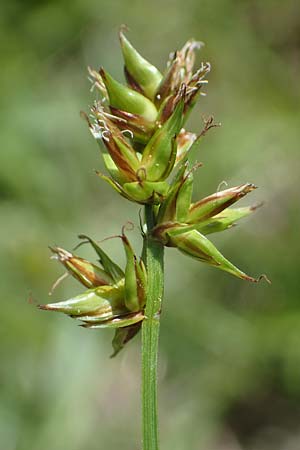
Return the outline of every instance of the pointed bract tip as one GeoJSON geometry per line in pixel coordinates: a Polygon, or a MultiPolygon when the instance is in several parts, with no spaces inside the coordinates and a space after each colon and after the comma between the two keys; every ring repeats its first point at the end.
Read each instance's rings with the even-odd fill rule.
{"type": "Polygon", "coordinates": [[[59,247],[53,247],[49,246],[49,248],[53,254],[57,255],[59,260],[63,262],[69,260],[73,255],[69,252],[59,247]]]}
{"type": "Polygon", "coordinates": [[[122,24],[119,29],[119,38],[122,43],[122,39],[125,38],[124,33],[125,33],[130,31],[129,27],[125,24],[122,24]]]}
{"type": "Polygon", "coordinates": [[[242,278],[248,281],[255,282],[253,283],[258,283],[262,280],[265,280],[268,284],[272,284],[268,277],[264,274],[261,274],[259,277],[255,278],[249,276],[245,274],[242,278]]]}
{"type": "Polygon", "coordinates": [[[129,221],[127,221],[122,227],[122,237],[126,237],[125,235],[125,231],[132,231],[134,230],[134,226],[133,222],[129,221]]]}
{"type": "Polygon", "coordinates": [[[119,33],[124,32],[129,32],[130,30],[129,26],[126,24],[121,24],[120,28],[119,29],[119,33]]]}
{"type": "Polygon", "coordinates": [[[36,308],[43,310],[48,310],[46,311],[50,310],[53,310],[52,306],[51,308],[49,304],[40,304],[36,306],[38,307],[36,308]]]}
{"type": "Polygon", "coordinates": [[[255,184],[251,183],[246,183],[244,184],[239,185],[241,186],[237,186],[231,189],[237,190],[236,191],[236,192],[243,195],[248,194],[258,188],[257,187],[255,184]]]}
{"type": "Polygon", "coordinates": [[[271,285],[272,283],[270,279],[268,278],[266,274],[262,274],[258,277],[257,282],[258,282],[262,280],[265,280],[267,283],[271,285]]]}
{"type": "Polygon", "coordinates": [[[254,190],[258,188],[258,186],[257,186],[252,183],[246,183],[245,185],[241,185],[241,189],[242,188],[244,193],[248,193],[253,191],[254,190]]]}
{"type": "Polygon", "coordinates": [[[188,174],[188,175],[199,169],[199,168],[203,167],[203,163],[201,162],[197,162],[189,169],[188,174]]]}
{"type": "Polygon", "coordinates": [[[250,211],[254,212],[255,211],[259,208],[263,206],[264,204],[264,202],[259,202],[251,206],[250,207],[250,211]]]}

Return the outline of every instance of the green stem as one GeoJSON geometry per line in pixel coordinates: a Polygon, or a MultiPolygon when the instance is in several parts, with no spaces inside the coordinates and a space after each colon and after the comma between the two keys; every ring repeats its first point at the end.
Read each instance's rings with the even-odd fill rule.
{"type": "Polygon", "coordinates": [[[143,450],[158,450],[158,432],[157,409],[157,374],[160,315],[164,284],[164,270],[163,266],[164,248],[160,243],[152,239],[149,233],[155,224],[152,207],[146,204],[145,213],[148,232],[144,240],[144,257],[147,269],[147,298],[145,312],[145,318],[142,325],[142,415],[143,437],[143,450]]]}

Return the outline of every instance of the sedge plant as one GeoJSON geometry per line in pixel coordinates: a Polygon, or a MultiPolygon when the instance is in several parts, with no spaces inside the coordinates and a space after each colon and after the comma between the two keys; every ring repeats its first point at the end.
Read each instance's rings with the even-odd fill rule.
{"type": "Polygon", "coordinates": [[[216,126],[212,118],[207,119],[201,132],[197,134],[186,130],[185,124],[198,99],[204,94],[203,90],[211,67],[209,63],[203,63],[194,71],[195,54],[202,44],[191,39],[179,50],[171,54],[166,68],[163,73],[141,56],[129,41],[122,28],[119,35],[124,64],[126,84],[122,84],[104,69],[88,69],[94,87],[100,94],[88,114],[82,113],[87,122],[90,131],[100,148],[107,173],[96,173],[124,199],[142,205],[144,209],[141,227],[143,243],[140,256],[135,255],[124,226],[119,237],[126,256],[126,264],[123,269],[110,258],[93,238],[80,234],[81,243],[89,243],[96,252],[99,262],[95,264],[59,247],[51,247],[54,256],[85,289],[82,293],[68,300],[39,306],[44,310],[62,312],[77,320],[87,329],[111,328],[115,330],[112,344],[114,357],[141,329],[142,335],[142,422],[143,450],[158,450],[157,395],[157,372],[159,331],[164,289],[164,246],[173,247],[196,260],[227,272],[240,279],[255,282],[261,279],[249,276],[224,257],[207,236],[231,228],[239,220],[251,214],[258,206],[230,207],[257,187],[252,184],[246,183],[213,193],[199,200],[193,198],[194,173],[201,164],[191,165],[189,156],[196,152],[203,137],[209,129],[216,126]]]}

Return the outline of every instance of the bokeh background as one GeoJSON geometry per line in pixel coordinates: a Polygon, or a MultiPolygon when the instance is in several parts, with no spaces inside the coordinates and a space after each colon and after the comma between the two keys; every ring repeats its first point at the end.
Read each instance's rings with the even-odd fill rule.
{"type": "MultiPolygon", "coordinates": [[[[267,274],[273,284],[251,285],[189,259],[170,249],[166,256],[166,288],[161,332],[159,393],[161,448],[165,450],[298,450],[300,446],[300,426],[299,169],[300,111],[299,107],[300,33],[300,3],[295,0],[278,1],[188,0],[158,1],[84,0],[22,1],[1,1],[0,28],[1,153],[0,158],[0,269],[1,273],[0,366],[0,448],[4,450],[83,450],[114,449],[131,450],[140,448],[140,337],[136,338],[116,359],[110,360],[112,332],[83,330],[66,317],[37,310],[35,304],[49,302],[48,293],[53,282],[64,270],[49,258],[48,244],[57,244],[72,250],[80,232],[99,240],[118,233],[127,220],[134,222],[137,228],[130,235],[138,252],[141,244],[138,228],[138,206],[125,201],[94,175],[93,169],[103,169],[97,146],[78,114],[93,102],[86,67],[103,65],[119,80],[123,79],[122,64],[117,35],[119,24],[126,23],[131,29],[128,37],[146,57],[163,70],[169,52],[178,48],[191,36],[206,42],[197,62],[209,60],[213,67],[206,93],[190,121],[190,130],[197,131],[202,127],[202,115],[213,114],[223,127],[211,131],[204,139],[197,159],[205,164],[197,173],[195,198],[214,192],[223,180],[231,186],[249,181],[259,186],[247,203],[264,200],[265,206],[238,227],[212,238],[224,254],[251,275],[267,274]]],[[[77,281],[67,280],[53,293],[52,300],[59,300],[82,291],[77,281]]],[[[119,241],[110,239],[103,246],[122,264],[124,260],[119,241]]],[[[86,257],[93,256],[87,247],[79,252],[86,257]]]]}

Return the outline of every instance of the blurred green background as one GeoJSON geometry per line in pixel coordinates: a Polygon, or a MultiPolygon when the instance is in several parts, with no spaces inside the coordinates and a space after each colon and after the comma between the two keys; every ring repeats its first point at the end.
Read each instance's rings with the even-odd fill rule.
{"type": "MultiPolygon", "coordinates": [[[[79,0],[23,1],[1,1],[0,30],[1,153],[0,158],[1,267],[0,388],[0,448],[4,450],[86,450],[111,449],[133,450],[140,448],[140,337],[136,338],[116,359],[110,360],[112,332],[108,331],[88,331],[80,328],[67,317],[39,311],[34,304],[49,302],[48,292],[53,282],[64,270],[49,258],[48,244],[57,244],[72,250],[80,232],[99,239],[118,233],[125,222],[131,219],[137,226],[130,236],[139,252],[141,240],[138,231],[138,206],[125,201],[94,175],[93,168],[104,170],[97,146],[78,114],[93,102],[86,67],[103,65],[118,79],[123,80],[121,55],[118,45],[117,32],[120,24],[125,23],[132,29],[128,36],[142,54],[163,70],[169,52],[178,48],[191,36],[206,43],[197,62],[209,60],[212,66],[208,87],[190,121],[190,130],[201,130],[203,114],[213,114],[223,127],[211,131],[203,141],[198,158],[205,164],[197,173],[195,199],[212,193],[224,179],[230,186],[249,181],[259,186],[247,203],[263,200],[266,205],[234,229],[212,238],[222,252],[247,273],[256,276],[265,272],[273,284],[251,285],[187,258],[171,249],[166,253],[166,285],[161,334],[159,391],[161,448],[165,450],[300,450],[300,425],[299,178],[299,133],[300,3],[295,0],[237,1],[230,0],[142,1],[79,0]]],[[[53,293],[52,300],[60,300],[82,290],[76,281],[67,280],[53,293]]],[[[118,261],[125,262],[118,240],[110,240],[103,245],[118,261]]],[[[86,257],[93,256],[87,247],[79,252],[86,257]]]]}

